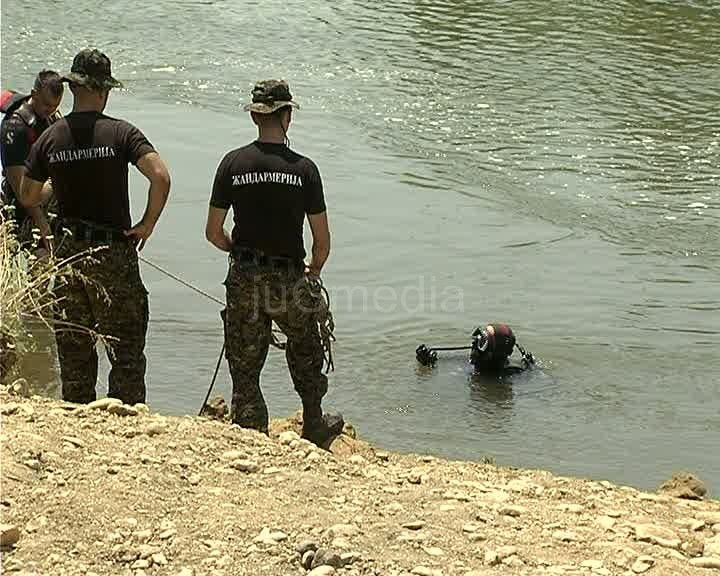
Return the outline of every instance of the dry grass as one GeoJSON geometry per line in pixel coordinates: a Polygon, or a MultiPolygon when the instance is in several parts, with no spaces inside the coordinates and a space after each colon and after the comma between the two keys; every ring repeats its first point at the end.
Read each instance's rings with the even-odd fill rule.
{"type": "Polygon", "coordinates": [[[58,302],[52,291],[52,287],[63,277],[79,274],[73,265],[92,256],[96,250],[89,250],[65,259],[59,259],[50,254],[39,257],[37,253],[20,246],[15,233],[15,222],[10,221],[0,221],[0,382],[4,381],[12,373],[19,357],[33,349],[33,338],[26,328],[29,322],[35,320],[43,323],[50,329],[87,330],[87,328],[75,326],[58,320],[53,321],[53,308],[58,302]]]}

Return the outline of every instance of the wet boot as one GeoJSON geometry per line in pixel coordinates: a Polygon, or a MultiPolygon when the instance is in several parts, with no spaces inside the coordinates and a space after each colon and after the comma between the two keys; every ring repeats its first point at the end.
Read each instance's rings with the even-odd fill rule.
{"type": "Polygon", "coordinates": [[[260,404],[246,404],[240,405],[236,402],[233,407],[232,422],[244,428],[253,429],[257,430],[267,435],[268,433],[268,411],[264,402],[260,404]]]}
{"type": "Polygon", "coordinates": [[[304,411],[303,420],[302,438],[304,438],[323,448],[327,448],[328,441],[342,433],[344,426],[344,420],[341,414],[337,413],[331,414],[308,414],[304,411]]]}

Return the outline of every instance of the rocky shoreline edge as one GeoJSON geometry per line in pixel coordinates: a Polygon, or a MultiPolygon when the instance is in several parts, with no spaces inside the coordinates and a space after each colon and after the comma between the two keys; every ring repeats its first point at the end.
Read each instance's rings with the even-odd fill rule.
{"type": "Polygon", "coordinates": [[[720,501],[687,500],[597,481],[557,476],[545,471],[504,468],[488,463],[451,461],[429,456],[382,452],[348,434],[340,437],[325,451],[298,437],[294,419],[273,423],[270,437],[211,419],[153,414],[145,405],[127,406],[108,398],[84,407],[36,396],[25,398],[1,391],[0,530],[3,575],[165,576],[307,575],[316,576],[410,576],[577,575],[620,576],[640,574],[676,576],[720,574],[720,501]]]}

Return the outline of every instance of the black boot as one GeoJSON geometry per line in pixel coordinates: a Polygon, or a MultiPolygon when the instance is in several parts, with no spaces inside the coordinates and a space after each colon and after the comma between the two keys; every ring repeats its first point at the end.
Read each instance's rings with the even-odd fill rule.
{"type": "Polygon", "coordinates": [[[344,419],[340,413],[330,414],[325,413],[319,418],[306,419],[304,414],[303,421],[302,438],[309,440],[318,446],[325,448],[329,440],[341,434],[344,427],[344,419]]]}

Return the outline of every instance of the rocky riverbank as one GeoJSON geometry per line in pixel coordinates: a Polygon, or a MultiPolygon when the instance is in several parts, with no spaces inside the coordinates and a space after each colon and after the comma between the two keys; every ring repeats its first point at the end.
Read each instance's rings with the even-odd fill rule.
{"type": "Polygon", "coordinates": [[[0,394],[2,418],[1,482],[2,568],[8,574],[168,576],[305,575],[372,576],[615,575],[720,575],[720,502],[679,499],[607,483],[556,476],[544,471],[500,468],[490,464],[448,461],[428,456],[388,454],[344,434],[326,452],[297,437],[291,422],[276,424],[270,437],[214,420],[153,414],[144,406],[129,407],[103,400],[87,408],[36,397],[30,399],[0,394]]]}

